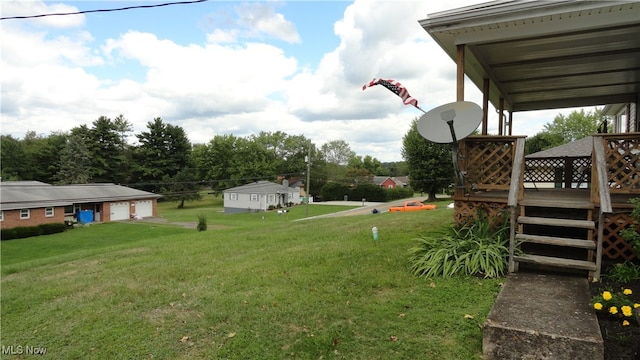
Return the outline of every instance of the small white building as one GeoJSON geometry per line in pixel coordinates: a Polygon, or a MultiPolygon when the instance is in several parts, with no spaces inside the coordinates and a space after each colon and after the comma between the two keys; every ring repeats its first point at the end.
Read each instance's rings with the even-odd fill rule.
{"type": "Polygon", "coordinates": [[[224,200],[224,212],[228,214],[265,211],[270,208],[286,207],[290,205],[295,205],[300,203],[300,187],[289,187],[288,180],[283,180],[283,184],[279,184],[267,181],[260,181],[224,190],[223,192],[224,200]]]}

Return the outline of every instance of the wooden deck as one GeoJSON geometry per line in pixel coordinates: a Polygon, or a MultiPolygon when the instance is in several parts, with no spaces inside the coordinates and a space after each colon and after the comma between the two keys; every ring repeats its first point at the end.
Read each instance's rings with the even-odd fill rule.
{"type": "MultiPolygon", "coordinates": [[[[590,189],[579,189],[551,188],[533,189],[527,188],[524,192],[524,197],[519,203],[520,205],[531,206],[545,206],[582,209],[592,209],[595,207],[592,203],[590,197],[590,189]]],[[[460,201],[470,201],[485,202],[506,203],[508,198],[508,191],[494,190],[496,191],[488,191],[478,192],[464,196],[456,196],[453,200],[460,201]]],[[[611,199],[612,207],[616,209],[632,209],[628,199],[639,196],[631,194],[619,194],[611,193],[611,199]]]]}

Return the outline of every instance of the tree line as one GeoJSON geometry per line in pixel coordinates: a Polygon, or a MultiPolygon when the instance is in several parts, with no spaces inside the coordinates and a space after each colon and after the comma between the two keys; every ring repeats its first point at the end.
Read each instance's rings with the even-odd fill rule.
{"type": "Polygon", "coordinates": [[[166,123],[159,116],[146,124],[146,130],[132,135],[132,126],[122,114],[113,119],[102,115],[89,125],[82,125],[65,132],[55,132],[45,136],[30,130],[21,140],[8,135],[1,135],[1,180],[33,180],[55,184],[114,183],[163,194],[167,200],[183,201],[198,198],[198,189],[207,188],[217,191],[259,180],[278,181],[285,178],[306,181],[307,161],[311,171],[310,194],[319,194],[324,185],[331,182],[351,185],[368,181],[374,176],[401,176],[409,173],[404,162],[383,163],[369,155],[358,156],[344,140],[335,140],[318,146],[303,135],[290,135],[280,131],[261,133],[244,137],[229,135],[217,135],[205,144],[192,144],[182,127],[166,123]]]}
{"type": "MultiPolygon", "coordinates": [[[[384,163],[368,155],[358,156],[344,140],[335,140],[318,146],[303,135],[290,135],[280,131],[264,132],[246,137],[231,135],[217,135],[205,144],[192,144],[182,127],[166,123],[159,116],[146,124],[146,130],[132,136],[132,126],[121,114],[113,119],[103,116],[92,122],[91,126],[83,125],[66,132],[55,132],[45,136],[30,130],[21,140],[5,134],[0,137],[0,174],[2,180],[33,180],[56,184],[78,184],[94,182],[109,182],[163,194],[167,200],[183,201],[198,198],[198,189],[208,188],[215,192],[259,180],[278,181],[285,178],[306,182],[307,161],[310,161],[310,194],[319,196],[326,185],[325,194],[338,194],[357,185],[371,183],[372,176],[409,176],[411,190],[427,193],[431,202],[435,195],[453,184],[453,168],[450,144],[438,144],[427,141],[417,131],[417,117],[413,120],[409,129],[403,138],[401,153],[404,161],[384,163]],[[135,144],[129,144],[130,137],[136,140],[135,144]]],[[[604,123],[600,108],[592,112],[574,111],[567,116],[560,114],[539,133],[527,139],[526,146],[527,154],[563,144],[601,131],[604,123]]]]}

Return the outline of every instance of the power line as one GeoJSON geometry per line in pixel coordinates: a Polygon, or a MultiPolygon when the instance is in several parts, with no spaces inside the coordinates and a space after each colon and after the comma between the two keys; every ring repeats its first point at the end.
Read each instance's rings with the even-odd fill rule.
{"type": "Polygon", "coordinates": [[[163,3],[159,4],[147,5],[130,6],[121,8],[105,9],[85,10],[76,12],[58,13],[50,13],[35,15],[20,16],[0,17],[0,20],[21,19],[38,18],[42,17],[55,16],[64,16],[100,12],[108,12],[129,10],[134,9],[147,8],[151,8],[167,6],[175,5],[190,4],[204,2],[209,0],[193,0],[191,1],[186,1],[163,3]]]}

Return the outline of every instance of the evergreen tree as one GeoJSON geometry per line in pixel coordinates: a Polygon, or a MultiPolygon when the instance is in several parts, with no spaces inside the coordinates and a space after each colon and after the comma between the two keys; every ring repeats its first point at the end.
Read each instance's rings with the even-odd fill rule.
{"type": "Polygon", "coordinates": [[[85,143],[85,139],[78,135],[70,135],[65,146],[60,153],[60,158],[58,166],[58,171],[55,178],[59,184],[79,184],[88,183],[92,180],[91,175],[91,154],[85,143]]]}
{"type": "Polygon", "coordinates": [[[150,191],[160,191],[160,183],[167,178],[171,179],[185,168],[190,166],[189,162],[191,158],[191,145],[183,128],[169,124],[164,123],[162,119],[158,117],[151,122],[146,123],[148,131],[140,133],[137,137],[140,145],[134,150],[136,182],[146,184],[140,187],[150,191]]]}
{"type": "Polygon", "coordinates": [[[25,167],[24,161],[26,157],[22,142],[10,135],[0,135],[0,176],[3,181],[10,181],[27,180],[24,176],[23,170],[25,167]]]}

